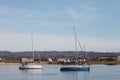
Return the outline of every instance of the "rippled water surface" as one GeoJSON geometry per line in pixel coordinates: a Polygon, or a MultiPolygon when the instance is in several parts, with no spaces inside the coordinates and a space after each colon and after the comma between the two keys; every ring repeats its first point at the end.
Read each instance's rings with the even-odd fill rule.
{"type": "Polygon", "coordinates": [[[76,72],[61,72],[60,69],[61,65],[43,65],[43,69],[27,70],[20,70],[18,69],[19,65],[0,65],[0,80],[120,80],[120,65],[91,65],[91,71],[89,72],[80,72],[82,71],[76,72]]]}

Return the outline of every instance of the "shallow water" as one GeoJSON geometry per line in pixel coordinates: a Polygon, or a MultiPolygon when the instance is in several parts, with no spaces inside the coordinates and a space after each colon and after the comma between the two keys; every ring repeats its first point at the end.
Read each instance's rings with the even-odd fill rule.
{"type": "Polygon", "coordinates": [[[20,70],[18,69],[19,65],[0,65],[0,80],[120,80],[120,65],[91,65],[91,70],[90,72],[86,72],[80,71],[76,72],[72,71],[74,72],[61,72],[60,69],[61,65],[43,65],[43,69],[27,70],[20,70]]]}

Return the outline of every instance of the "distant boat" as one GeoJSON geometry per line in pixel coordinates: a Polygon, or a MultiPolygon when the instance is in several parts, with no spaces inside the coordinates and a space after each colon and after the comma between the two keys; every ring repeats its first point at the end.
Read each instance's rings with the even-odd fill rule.
{"type": "Polygon", "coordinates": [[[32,43],[32,52],[33,56],[32,54],[32,59],[23,58],[21,61],[21,66],[20,64],[19,69],[41,69],[42,67],[42,65],[35,64],[34,61],[34,55],[33,42],[33,33],[31,37],[32,43]]]}
{"type": "Polygon", "coordinates": [[[90,71],[90,68],[87,66],[74,65],[70,65],[72,66],[65,66],[61,67],[60,71],[90,71]]]}
{"type": "MultiPolygon", "coordinates": [[[[90,66],[86,65],[78,65],[78,61],[77,60],[77,64],[73,65],[69,65],[63,66],[60,68],[60,71],[90,71],[90,66]]],[[[78,53],[77,48],[77,44],[79,44],[76,34],[76,31],[74,26],[74,32],[75,40],[75,44],[76,54],[79,54],[78,53]]],[[[77,56],[78,56],[79,55],[77,55],[77,56]]],[[[86,59],[85,60],[86,62],[86,59]]]]}
{"type": "Polygon", "coordinates": [[[27,64],[23,64],[23,62],[21,66],[19,66],[19,69],[41,69],[43,67],[41,65],[29,64],[31,63],[27,64]]]}

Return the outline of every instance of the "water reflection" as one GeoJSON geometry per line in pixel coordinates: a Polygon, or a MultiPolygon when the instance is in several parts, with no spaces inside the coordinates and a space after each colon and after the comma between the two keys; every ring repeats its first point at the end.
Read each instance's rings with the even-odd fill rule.
{"type": "Polygon", "coordinates": [[[78,80],[78,72],[62,72],[62,76],[66,79],[63,80],[78,80]],[[68,78],[68,76],[69,76],[69,77],[68,78]]]}
{"type": "Polygon", "coordinates": [[[41,74],[42,73],[42,69],[22,69],[24,70],[19,70],[23,73],[28,74],[28,73],[41,74]]]}
{"type": "Polygon", "coordinates": [[[22,75],[23,79],[24,80],[24,79],[27,80],[39,80],[40,77],[41,79],[41,75],[39,74],[42,74],[42,69],[23,69],[25,70],[20,70],[20,71],[23,76],[22,75]],[[39,76],[38,77],[38,75],[39,75],[39,76]]]}
{"type": "Polygon", "coordinates": [[[77,71],[79,72],[74,71],[70,72],[72,71],[68,72],[62,72],[62,76],[64,79],[65,80],[88,80],[88,76],[89,72],[83,72],[77,71]]]}
{"type": "Polygon", "coordinates": [[[1,65],[0,68],[0,80],[120,80],[120,65],[109,66],[105,65],[92,65],[93,68],[92,69],[90,72],[85,72],[81,71],[75,72],[77,71],[71,72],[62,72],[59,70],[61,66],[57,65],[46,65],[42,68],[44,69],[38,69],[24,70],[20,70],[18,69],[18,65],[10,65],[12,66],[8,65],[1,65]]]}

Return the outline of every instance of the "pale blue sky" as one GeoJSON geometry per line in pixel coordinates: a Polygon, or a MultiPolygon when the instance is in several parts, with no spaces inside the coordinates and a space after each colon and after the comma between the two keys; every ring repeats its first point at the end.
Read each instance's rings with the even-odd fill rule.
{"type": "MultiPolygon", "coordinates": [[[[68,49],[68,43],[63,45],[65,46],[63,48],[62,45],[61,45],[57,45],[58,43],[59,42],[62,44],[62,40],[67,39],[68,42],[72,43],[73,31],[72,27],[76,25],[78,36],[82,39],[80,39],[83,44],[87,45],[87,50],[96,51],[120,51],[120,14],[120,0],[0,0],[0,33],[1,33],[0,37],[3,38],[0,42],[0,44],[5,47],[0,47],[0,50],[11,50],[15,51],[30,50],[28,49],[21,49],[19,48],[25,45],[20,45],[19,42],[21,40],[16,40],[16,37],[14,37],[15,33],[17,35],[24,35],[28,36],[28,34],[32,32],[36,35],[41,35],[42,33],[42,36],[38,36],[41,38],[45,36],[43,35],[47,35],[46,38],[50,37],[54,38],[58,37],[55,42],[54,41],[48,42],[53,39],[47,40],[42,40],[47,42],[49,43],[47,44],[43,44],[45,48],[41,49],[43,46],[39,46],[39,45],[35,48],[38,50],[74,50],[72,47],[68,49]],[[6,42],[9,42],[9,45],[12,45],[15,41],[12,43],[3,36],[7,36],[6,37],[10,34],[12,35],[8,37],[14,38],[19,46],[20,47],[13,46],[13,48],[6,46],[6,42]],[[48,45],[48,44],[52,42],[56,45],[48,45]],[[60,40],[57,39],[61,37],[61,42],[60,40]],[[68,39],[71,37],[71,40],[68,39]],[[4,45],[3,41],[5,41],[4,45]],[[88,39],[85,41],[83,40],[88,39]]],[[[36,42],[37,44],[41,44],[42,43],[36,42]]]]}

